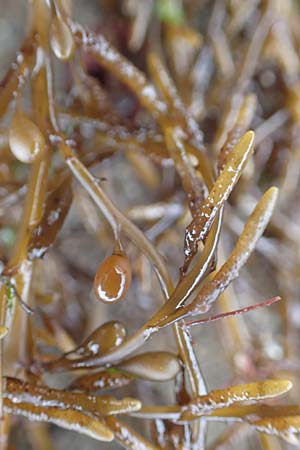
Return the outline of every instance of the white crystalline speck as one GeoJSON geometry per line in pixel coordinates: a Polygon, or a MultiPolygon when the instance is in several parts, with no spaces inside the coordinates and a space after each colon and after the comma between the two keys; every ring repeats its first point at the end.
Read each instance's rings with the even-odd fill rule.
{"type": "Polygon", "coordinates": [[[116,273],[120,276],[120,286],[118,291],[115,297],[111,297],[104,289],[103,290],[100,284],[98,287],[98,293],[99,297],[109,302],[114,301],[120,298],[122,293],[124,290],[125,283],[126,281],[126,277],[124,273],[116,267],[114,269],[116,273]]]}
{"type": "Polygon", "coordinates": [[[99,348],[100,348],[98,344],[91,342],[88,345],[88,347],[91,353],[93,353],[95,355],[99,352],[99,348]]]}
{"type": "Polygon", "coordinates": [[[231,167],[233,166],[229,166],[228,168],[228,172],[232,173],[237,172],[231,167]]]}
{"type": "Polygon", "coordinates": [[[151,100],[155,100],[157,96],[156,97],[156,92],[153,86],[148,85],[147,87],[146,85],[142,91],[142,95],[149,98],[151,100]]]}
{"type": "Polygon", "coordinates": [[[60,207],[59,209],[51,211],[51,213],[49,214],[47,222],[48,222],[48,225],[52,225],[58,220],[60,212],[61,212],[60,207]]]}
{"type": "Polygon", "coordinates": [[[118,57],[117,53],[113,50],[109,48],[106,52],[105,55],[107,60],[112,61],[114,61],[118,59],[118,57]]]}

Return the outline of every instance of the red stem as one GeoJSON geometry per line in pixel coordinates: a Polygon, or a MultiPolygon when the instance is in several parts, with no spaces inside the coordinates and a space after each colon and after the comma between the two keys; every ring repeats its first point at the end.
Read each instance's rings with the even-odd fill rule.
{"type": "Polygon", "coordinates": [[[228,312],[219,314],[206,318],[194,321],[187,322],[184,324],[188,327],[189,327],[206,323],[233,316],[249,312],[261,307],[266,307],[271,305],[283,299],[280,298],[282,297],[277,296],[266,300],[260,303],[249,306],[243,308],[228,312]]]}

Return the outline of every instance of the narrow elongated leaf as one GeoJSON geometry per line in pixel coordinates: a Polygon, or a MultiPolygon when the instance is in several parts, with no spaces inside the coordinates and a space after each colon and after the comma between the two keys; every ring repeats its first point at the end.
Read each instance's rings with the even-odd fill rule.
{"type": "Polygon", "coordinates": [[[202,185],[190,160],[183,137],[184,137],[184,133],[180,127],[171,127],[165,127],[166,142],[168,150],[174,162],[177,171],[181,179],[183,188],[186,194],[189,203],[189,207],[192,215],[194,218],[204,195],[204,191],[202,185]]]}
{"type": "Polygon", "coordinates": [[[81,390],[87,392],[93,392],[101,390],[119,388],[128,385],[134,378],[133,376],[125,373],[114,368],[109,369],[94,373],[90,375],[85,375],[74,380],[69,388],[76,390],[81,390]]]}
{"type": "Polygon", "coordinates": [[[206,395],[198,397],[187,405],[184,409],[181,415],[181,420],[190,420],[207,413],[215,409],[229,406],[235,403],[239,402],[255,400],[261,400],[276,397],[285,393],[292,388],[292,383],[287,380],[267,380],[259,382],[234,386],[225,389],[213,391],[206,395]]]}
{"type": "Polygon", "coordinates": [[[297,433],[300,433],[300,416],[285,416],[283,417],[269,417],[258,419],[248,421],[257,431],[272,435],[278,436],[283,438],[293,443],[292,436],[297,433]]]}
{"type": "Polygon", "coordinates": [[[78,393],[48,388],[43,386],[38,386],[15,379],[9,378],[5,378],[5,387],[4,398],[8,398],[16,404],[24,402],[29,403],[46,408],[51,406],[66,409],[71,408],[80,411],[85,411],[94,415],[103,416],[112,414],[125,413],[140,409],[141,405],[140,401],[132,398],[126,397],[120,400],[110,396],[94,396],[78,393]]]}
{"type": "Polygon", "coordinates": [[[251,215],[248,219],[235,247],[227,260],[219,270],[212,280],[205,285],[199,292],[196,298],[186,309],[194,314],[206,312],[219,296],[238,275],[240,270],[244,265],[255,248],[257,242],[263,233],[270,219],[274,208],[278,193],[278,188],[272,187],[265,193],[257,204],[251,215]]]}
{"type": "MultiPolygon", "coordinates": [[[[250,404],[240,404],[238,399],[237,403],[233,403],[224,407],[219,407],[220,403],[216,406],[212,405],[204,411],[195,416],[191,416],[190,418],[182,419],[183,414],[186,410],[186,406],[173,405],[159,406],[144,406],[138,411],[131,413],[131,416],[146,419],[163,419],[183,422],[196,419],[203,415],[213,421],[215,416],[219,422],[222,418],[226,421],[233,419],[241,419],[246,422],[256,419],[270,418],[300,417],[300,405],[268,405],[260,403],[250,404]]],[[[206,398],[208,396],[202,396],[206,398]]]]}
{"type": "Polygon", "coordinates": [[[143,73],[127,59],[120,54],[117,49],[110,44],[102,35],[96,34],[86,30],[69,20],[68,22],[77,42],[89,55],[102,66],[112,72],[115,76],[136,93],[141,102],[155,117],[159,118],[167,113],[167,107],[165,103],[160,100],[158,94],[153,85],[149,83],[143,73]]]}
{"type": "Polygon", "coordinates": [[[249,94],[244,97],[242,104],[240,108],[234,125],[228,134],[227,138],[224,144],[221,149],[218,160],[218,165],[219,171],[223,169],[226,163],[226,161],[232,150],[237,144],[239,140],[249,127],[253,118],[257,104],[257,100],[255,94],[249,94]]]}
{"type": "MultiPolygon", "coordinates": [[[[148,62],[149,70],[154,81],[161,93],[165,102],[168,106],[168,114],[161,123],[162,127],[164,127],[165,121],[175,123],[180,126],[185,133],[187,133],[189,140],[199,149],[203,150],[203,135],[196,121],[190,112],[184,105],[178,93],[175,85],[166,67],[158,55],[153,52],[148,55],[148,62]]],[[[197,184],[197,179],[194,180],[197,184]]]]}
{"type": "Polygon", "coordinates": [[[201,207],[199,214],[195,217],[186,230],[185,237],[185,260],[183,270],[185,273],[197,249],[198,242],[205,239],[211,227],[213,221],[217,213],[228,198],[239,178],[249,158],[253,151],[254,139],[254,132],[249,130],[241,139],[232,151],[224,168],[215,182],[208,196],[201,207]]]}
{"type": "Polygon", "coordinates": [[[71,179],[68,177],[53,191],[49,195],[46,201],[45,210],[42,220],[32,232],[31,239],[28,247],[28,251],[30,259],[41,258],[54,243],[58,233],[62,227],[72,202],[71,179]]]}
{"type": "Polygon", "coordinates": [[[191,162],[184,142],[184,138],[186,134],[195,145],[202,147],[202,135],[196,122],[189,112],[184,107],[178,94],[175,86],[166,68],[157,54],[151,53],[148,58],[149,68],[153,78],[169,108],[169,115],[161,121],[161,125],[164,130],[167,147],[179,175],[181,177],[182,185],[186,193],[191,213],[193,218],[197,211],[203,198],[203,186],[191,162]]]}
{"type": "Polygon", "coordinates": [[[247,420],[251,417],[255,416],[259,418],[270,417],[298,416],[300,416],[300,405],[274,405],[256,404],[251,405],[234,405],[224,408],[216,409],[211,412],[210,416],[222,417],[227,418],[239,418],[247,420]]]}
{"type": "Polygon", "coordinates": [[[11,400],[5,397],[4,402],[4,411],[6,414],[19,415],[23,416],[31,420],[52,423],[60,427],[87,435],[100,441],[112,441],[114,437],[112,431],[99,420],[86,415],[82,412],[71,409],[65,410],[53,407],[43,407],[24,402],[19,403],[15,403],[11,400]]]}
{"type": "Polygon", "coordinates": [[[278,188],[272,187],[261,198],[245,225],[244,229],[237,242],[235,247],[227,260],[212,279],[201,288],[193,302],[187,306],[183,306],[178,308],[173,312],[162,318],[159,322],[159,326],[162,327],[174,322],[179,319],[187,317],[191,315],[206,313],[217,299],[233,280],[237,278],[241,269],[245,264],[253,251],[259,239],[263,233],[270,219],[274,208],[278,193],[278,188]]]}

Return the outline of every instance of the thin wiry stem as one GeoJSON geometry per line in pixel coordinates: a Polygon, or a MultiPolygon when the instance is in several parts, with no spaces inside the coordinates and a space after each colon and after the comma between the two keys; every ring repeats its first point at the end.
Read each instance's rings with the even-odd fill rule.
{"type": "Polygon", "coordinates": [[[203,319],[201,319],[193,321],[186,321],[185,323],[187,327],[191,327],[195,325],[199,325],[219,320],[245,313],[252,311],[257,309],[257,308],[270,306],[275,303],[281,300],[281,297],[277,296],[272,298],[271,298],[259,303],[242,308],[233,311],[222,313],[203,319]]]}

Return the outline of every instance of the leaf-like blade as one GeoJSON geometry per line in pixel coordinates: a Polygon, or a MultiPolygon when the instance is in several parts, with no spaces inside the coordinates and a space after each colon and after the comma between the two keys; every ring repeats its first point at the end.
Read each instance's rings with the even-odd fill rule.
{"type": "Polygon", "coordinates": [[[253,251],[259,239],[263,233],[269,221],[273,211],[278,193],[278,189],[272,186],[261,198],[245,225],[244,229],[237,242],[235,247],[227,260],[212,279],[201,288],[193,302],[187,306],[183,306],[176,309],[158,321],[160,328],[170,324],[180,319],[193,315],[206,313],[217,299],[233,280],[238,276],[241,269],[245,264],[253,251]]]}
{"type": "Polygon", "coordinates": [[[251,417],[255,416],[259,418],[270,417],[298,416],[300,416],[300,405],[274,405],[256,404],[251,405],[233,405],[228,407],[216,409],[211,412],[210,416],[229,418],[238,418],[246,420],[251,417]]]}
{"type": "Polygon", "coordinates": [[[256,95],[251,93],[245,96],[239,111],[234,125],[227,135],[227,139],[221,149],[218,160],[218,166],[219,170],[222,170],[226,163],[226,161],[232,150],[239,140],[249,127],[253,118],[256,109],[257,103],[256,95]]]}
{"type": "Polygon", "coordinates": [[[58,233],[62,227],[72,202],[71,180],[68,176],[57,188],[50,193],[46,201],[45,211],[42,220],[32,232],[31,239],[28,248],[28,252],[30,259],[41,258],[54,243],[58,233]]]}
{"type": "Polygon", "coordinates": [[[53,407],[44,407],[36,406],[32,404],[23,402],[19,403],[15,403],[11,400],[5,397],[4,402],[4,411],[6,414],[21,415],[31,420],[52,423],[60,427],[87,435],[100,441],[105,441],[109,442],[113,440],[114,436],[111,430],[99,420],[86,415],[82,412],[71,409],[65,410],[53,407]]]}
{"type": "Polygon", "coordinates": [[[159,118],[167,113],[167,108],[165,103],[160,100],[158,94],[153,85],[149,83],[141,71],[127,59],[120,54],[117,49],[110,44],[102,35],[93,33],[89,31],[85,30],[74,22],[69,21],[68,21],[77,43],[96,61],[102,66],[107,69],[117,77],[122,82],[135,92],[143,106],[149,110],[155,117],[159,118]]]}
{"type": "Polygon", "coordinates": [[[175,85],[164,63],[156,53],[153,52],[148,55],[148,64],[150,73],[164,100],[168,106],[168,113],[161,122],[163,129],[166,122],[176,123],[188,136],[188,140],[192,142],[197,148],[203,150],[203,136],[196,121],[188,109],[184,105],[178,93],[175,85]]]}
{"type": "Polygon", "coordinates": [[[203,198],[203,187],[192,164],[191,164],[184,140],[184,133],[180,127],[168,126],[165,129],[165,138],[168,150],[174,162],[175,167],[181,179],[183,188],[186,194],[192,216],[195,217],[197,211],[203,198]]]}
{"type": "Polygon", "coordinates": [[[28,383],[15,379],[9,378],[5,378],[5,387],[4,398],[8,398],[16,404],[24,402],[29,403],[46,408],[52,406],[66,409],[71,408],[80,411],[84,411],[99,416],[103,416],[112,414],[125,413],[131,412],[140,409],[141,405],[140,401],[133,398],[126,397],[120,400],[110,396],[92,396],[81,393],[64,391],[28,383]]]}
{"type": "Polygon", "coordinates": [[[95,392],[100,390],[111,389],[119,388],[127,385],[135,378],[130,375],[118,370],[114,368],[109,369],[105,370],[94,373],[90,375],[85,375],[78,378],[73,381],[69,388],[73,390],[79,390],[87,392],[95,392]]]}
{"type": "Polygon", "coordinates": [[[232,151],[224,168],[215,182],[208,196],[202,206],[199,213],[192,221],[186,229],[185,236],[185,260],[183,270],[185,273],[197,249],[198,242],[205,239],[217,213],[228,198],[239,178],[249,158],[253,151],[254,139],[254,132],[249,130],[241,139],[232,151]]]}
{"type": "Polygon", "coordinates": [[[248,421],[253,426],[254,426],[257,431],[272,435],[278,436],[291,441],[290,437],[297,433],[300,433],[300,416],[286,416],[282,417],[269,417],[258,419],[248,421]]]}
{"type": "Polygon", "coordinates": [[[181,420],[191,420],[202,415],[204,415],[215,409],[229,406],[235,403],[239,402],[255,400],[261,400],[276,397],[285,393],[292,388],[292,383],[287,380],[267,380],[259,382],[234,386],[225,389],[213,391],[206,395],[198,397],[192,401],[185,407],[181,415],[181,420]]]}
{"type": "Polygon", "coordinates": [[[278,193],[278,188],[272,187],[264,194],[256,206],[246,223],[242,233],[239,238],[230,256],[210,282],[204,285],[192,303],[185,308],[194,315],[200,313],[208,311],[211,306],[232,281],[238,276],[239,272],[244,265],[255,248],[257,242],[263,233],[270,219],[274,208],[278,193]]]}

